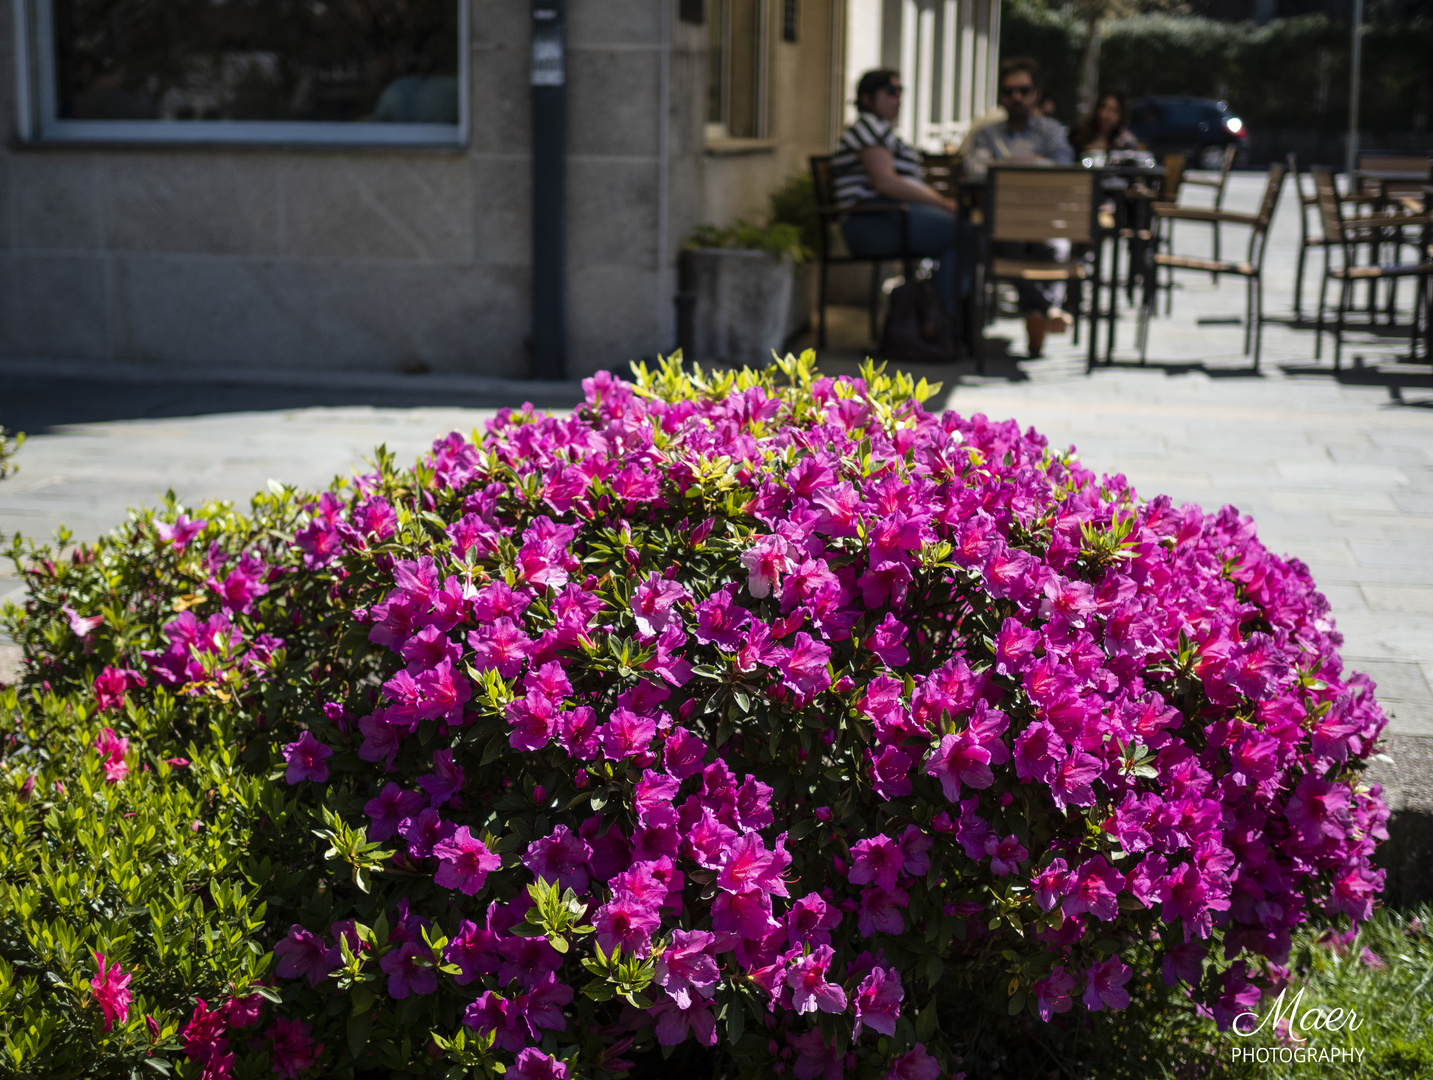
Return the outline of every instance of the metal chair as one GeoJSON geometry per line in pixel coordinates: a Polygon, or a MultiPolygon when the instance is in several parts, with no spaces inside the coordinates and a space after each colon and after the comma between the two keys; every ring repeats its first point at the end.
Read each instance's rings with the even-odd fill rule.
{"type": "Polygon", "coordinates": [[[1426,299],[1428,279],[1433,276],[1433,256],[1430,252],[1430,240],[1433,236],[1433,215],[1393,215],[1361,216],[1345,222],[1342,211],[1343,201],[1338,192],[1334,172],[1326,168],[1313,168],[1315,194],[1324,235],[1329,248],[1338,248],[1342,256],[1342,265],[1326,264],[1319,300],[1315,357],[1320,359],[1325,323],[1327,288],[1330,281],[1339,281],[1340,290],[1334,332],[1335,336],[1334,371],[1341,371],[1341,352],[1346,311],[1351,307],[1353,284],[1362,281],[1373,283],[1411,278],[1418,280],[1413,313],[1413,334],[1415,351],[1418,324],[1426,299]],[[1413,226],[1421,228],[1417,261],[1358,266],[1355,249],[1370,234],[1391,226],[1401,229],[1413,226]]]}
{"type": "MultiPolygon", "coordinates": [[[[1252,215],[1211,208],[1181,207],[1165,203],[1154,205],[1156,234],[1167,221],[1198,221],[1246,226],[1251,230],[1247,255],[1244,261],[1230,261],[1164,253],[1155,248],[1152,259],[1156,273],[1159,266],[1177,269],[1233,274],[1246,279],[1245,355],[1252,351],[1254,371],[1259,368],[1264,318],[1262,303],[1262,265],[1267,248],[1267,235],[1287,167],[1276,162],[1270,166],[1265,190],[1257,213],[1252,215]]],[[[1139,334],[1141,364],[1146,361],[1148,326],[1154,302],[1151,295],[1142,309],[1139,334]]]]}
{"type": "MultiPolygon", "coordinates": [[[[1160,202],[1170,205],[1177,205],[1180,191],[1184,181],[1187,162],[1185,155],[1174,153],[1164,155],[1162,162],[1165,173],[1160,202]]],[[[1173,274],[1171,270],[1164,285],[1160,285],[1156,276],[1154,283],[1155,289],[1164,288],[1166,297],[1166,316],[1172,312],[1173,274]]],[[[1166,251],[1172,250],[1173,230],[1172,220],[1163,238],[1166,251]]]]}
{"type": "MultiPolygon", "coordinates": [[[[1087,277],[1093,277],[1087,371],[1095,364],[1099,312],[1100,248],[1098,242],[1096,172],[1082,167],[993,166],[988,170],[985,211],[985,285],[991,291],[998,281],[1066,281],[1076,288],[1076,299],[1069,309],[1076,322],[1076,334],[1082,306],[1081,287],[1087,277]],[[1005,243],[1045,243],[1057,239],[1069,240],[1072,246],[1091,245],[1094,255],[1092,270],[1081,256],[1053,262],[995,255],[995,245],[1005,243]]],[[[987,298],[984,323],[994,306],[987,298]]]]}
{"type": "MultiPolygon", "coordinates": [[[[1189,187],[1204,187],[1213,189],[1214,193],[1213,209],[1220,210],[1227,188],[1228,180],[1236,155],[1236,146],[1230,143],[1224,150],[1219,171],[1216,177],[1190,176],[1183,176],[1183,185],[1189,187]]],[[[1220,230],[1220,222],[1213,220],[1213,261],[1217,262],[1221,261],[1220,230]]],[[[1219,271],[1212,271],[1212,277],[1217,283],[1219,271]]]]}
{"type": "MultiPolygon", "coordinates": [[[[839,232],[839,224],[844,215],[858,213],[901,214],[904,220],[909,213],[906,204],[893,203],[876,206],[836,206],[831,156],[813,156],[809,159],[820,227],[817,256],[819,261],[818,280],[818,322],[817,347],[825,348],[827,336],[827,322],[826,318],[829,266],[868,263],[872,266],[868,302],[871,340],[879,339],[880,269],[883,263],[897,259],[902,260],[907,278],[912,274],[912,256],[902,255],[875,258],[852,255],[845,247],[844,241],[833,242],[832,231],[839,232]]],[[[907,225],[903,224],[903,236],[908,235],[907,225]]]]}
{"type": "Polygon", "coordinates": [[[1311,208],[1316,210],[1318,202],[1316,193],[1305,192],[1302,175],[1299,171],[1296,153],[1290,152],[1287,156],[1289,174],[1292,179],[1298,205],[1300,232],[1300,244],[1296,261],[1293,303],[1293,315],[1296,322],[1302,322],[1302,292],[1306,261],[1310,247],[1322,249],[1326,266],[1328,258],[1328,241],[1322,231],[1316,234],[1309,227],[1308,215],[1311,208]]]}

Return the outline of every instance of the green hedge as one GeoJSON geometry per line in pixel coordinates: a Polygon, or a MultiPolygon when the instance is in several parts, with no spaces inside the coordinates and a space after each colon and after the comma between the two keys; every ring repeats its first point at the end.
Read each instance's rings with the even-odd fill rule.
{"type": "MultiPolygon", "coordinates": [[[[1256,133],[1279,127],[1338,132],[1348,125],[1349,27],[1320,15],[1273,20],[1263,27],[1190,16],[1147,15],[1115,22],[1107,30],[1101,53],[1101,86],[1137,96],[1148,94],[1188,94],[1226,99],[1256,133]]],[[[1433,20],[1422,18],[1402,23],[1370,25],[1365,31],[1363,95],[1359,126],[1366,131],[1428,130],[1433,111],[1433,20]]],[[[1072,121],[1086,29],[1071,9],[1048,9],[1029,0],[1006,0],[1002,15],[1002,56],[1031,55],[1040,61],[1063,120],[1072,121]]]]}

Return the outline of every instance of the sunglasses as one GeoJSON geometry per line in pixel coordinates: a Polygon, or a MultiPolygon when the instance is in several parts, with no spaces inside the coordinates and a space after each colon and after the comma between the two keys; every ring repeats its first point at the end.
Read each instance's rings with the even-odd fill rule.
{"type": "Polygon", "coordinates": [[[1005,96],[1030,96],[1034,95],[1036,91],[1033,86],[1001,86],[1000,93],[1005,96]]]}

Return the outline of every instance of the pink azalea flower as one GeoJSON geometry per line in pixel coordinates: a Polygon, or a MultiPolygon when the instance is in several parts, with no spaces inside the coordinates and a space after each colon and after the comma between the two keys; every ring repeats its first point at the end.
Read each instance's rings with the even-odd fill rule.
{"type": "Polygon", "coordinates": [[[567,1080],[570,1074],[566,1064],[539,1050],[528,1047],[518,1053],[513,1067],[509,1069],[507,1075],[513,1080],[567,1080]]]}
{"type": "Polygon", "coordinates": [[[392,838],[396,834],[399,823],[405,818],[416,815],[422,807],[423,797],[415,792],[402,790],[397,784],[391,782],[386,784],[380,794],[366,803],[364,807],[365,814],[373,821],[367,832],[370,841],[383,841],[392,838]]]}
{"type": "Polygon", "coordinates": [[[459,890],[469,896],[474,895],[483,888],[488,874],[501,868],[501,856],[489,850],[481,840],[472,836],[467,825],[458,828],[452,836],[435,844],[432,850],[441,863],[434,877],[435,883],[444,888],[459,890]]]}
{"type": "Polygon", "coordinates": [[[718,1039],[714,1017],[705,1000],[697,1000],[685,1008],[673,999],[667,998],[660,1001],[646,1012],[655,1019],[654,1031],[658,1044],[664,1046],[673,1046],[682,1044],[694,1032],[699,1043],[708,1046],[716,1046],[718,1039]]]}
{"type": "Polygon", "coordinates": [[[711,932],[676,930],[673,934],[668,946],[655,962],[654,982],[663,988],[681,1010],[690,1009],[694,1001],[713,998],[720,975],[719,967],[711,954],[716,938],[711,932]]]}
{"type": "Polygon", "coordinates": [[[264,1035],[273,1041],[270,1052],[271,1070],[285,1080],[293,1080],[318,1064],[322,1056],[324,1044],[315,1042],[311,1035],[311,1027],[306,1021],[277,1017],[264,1035]]]}
{"type": "Polygon", "coordinates": [[[1093,1012],[1108,1008],[1118,1011],[1128,1007],[1130,1001],[1129,994],[1123,987],[1133,975],[1133,969],[1122,962],[1118,956],[1112,956],[1106,960],[1091,967],[1088,974],[1088,984],[1083,996],[1084,1005],[1093,1012]]]}
{"type": "Polygon", "coordinates": [[[899,973],[895,970],[875,967],[866,975],[857,988],[854,1004],[854,1025],[853,1038],[859,1038],[864,1026],[877,1032],[889,1036],[894,1036],[904,993],[899,973]]]}
{"type": "Polygon", "coordinates": [[[129,746],[127,738],[118,737],[112,728],[104,727],[95,739],[94,748],[101,755],[103,768],[107,783],[116,783],[122,780],[128,775],[129,769],[125,759],[129,746]]]}
{"type": "Polygon", "coordinates": [[[560,970],[564,958],[550,945],[545,937],[508,937],[498,940],[497,949],[502,961],[497,977],[499,984],[506,986],[517,979],[522,987],[530,988],[540,983],[546,974],[560,970]]]}
{"type": "MultiPolygon", "coordinates": [[[[939,1080],[942,1074],[939,1062],[927,1053],[922,1043],[916,1043],[913,1048],[893,1061],[890,1069],[883,1080],[939,1080]]],[[[957,1073],[957,1078],[964,1075],[957,1073]]]]}
{"type": "Polygon", "coordinates": [[[906,665],[909,661],[909,653],[905,644],[909,629],[891,613],[887,613],[884,619],[872,632],[866,643],[867,647],[889,667],[895,668],[906,665]]]}
{"type": "Polygon", "coordinates": [[[1035,997],[1037,1011],[1043,1021],[1049,1022],[1054,1014],[1071,1011],[1070,995],[1076,985],[1075,979],[1060,966],[1056,965],[1049,976],[1034,983],[1029,990],[1035,997]]]}
{"type": "Polygon", "coordinates": [[[140,688],[145,685],[145,678],[138,672],[127,669],[107,666],[92,683],[98,709],[104,711],[121,707],[124,703],[128,690],[140,688]]]}
{"type": "Polygon", "coordinates": [[[528,847],[522,861],[536,878],[557,884],[560,889],[571,889],[578,894],[586,893],[589,886],[587,863],[592,853],[590,846],[563,825],[557,825],[549,836],[533,841],[528,847]]]}
{"type": "Polygon", "coordinates": [[[821,1030],[817,1029],[800,1036],[788,1036],[791,1046],[798,1054],[793,1071],[798,1080],[841,1080],[845,1073],[844,1064],[845,1055],[838,1036],[833,1036],[830,1043],[825,1042],[821,1030]]]}
{"type": "Polygon", "coordinates": [[[192,520],[181,511],[173,523],[156,522],[156,531],[161,541],[172,546],[177,551],[183,551],[191,541],[201,533],[208,525],[207,520],[192,520]]]}
{"type": "Polygon", "coordinates": [[[1124,887],[1123,877],[1100,856],[1093,856],[1072,873],[1069,891],[1062,902],[1062,909],[1067,916],[1090,912],[1106,922],[1115,919],[1118,913],[1118,895],[1124,887]]]}
{"type": "Polygon", "coordinates": [[[463,769],[454,763],[452,749],[435,751],[433,758],[434,773],[419,778],[418,783],[429,795],[431,807],[439,807],[453,799],[462,788],[464,777],[463,769]]]}
{"type": "Polygon", "coordinates": [[[627,708],[616,708],[610,720],[598,728],[598,734],[605,756],[614,761],[640,754],[648,749],[657,732],[656,722],[653,718],[637,716],[627,708]]]}
{"type": "Polygon", "coordinates": [[[990,856],[992,873],[998,876],[1004,876],[1016,873],[1019,868],[1019,864],[1028,858],[1028,852],[1013,833],[998,841],[993,834],[986,839],[985,846],[986,854],[990,856]]]}
{"type": "Polygon", "coordinates": [[[472,664],[478,671],[495,670],[504,678],[514,678],[520,673],[524,660],[531,654],[533,643],[512,618],[501,617],[467,634],[468,645],[473,651],[472,664]]]}
{"type": "Polygon", "coordinates": [[[285,746],[285,757],[287,764],[285,779],[288,784],[295,785],[303,781],[323,783],[328,780],[329,770],[325,759],[333,755],[332,749],[318,741],[311,732],[305,730],[298,740],[285,746]]]}
{"type": "Polygon", "coordinates": [[[297,923],[290,927],[288,935],[275,945],[273,952],[277,960],[276,974],[281,978],[306,978],[311,987],[316,987],[326,980],[337,965],[320,939],[297,923]]]}
{"type": "Polygon", "coordinates": [[[771,595],[774,586],[778,586],[783,573],[791,567],[792,563],[787,553],[787,542],[779,536],[769,535],[760,538],[739,557],[741,562],[748,572],[748,590],[753,597],[760,599],[771,595]]]}
{"type": "Polygon", "coordinates": [[[127,1020],[132,994],[128,987],[133,974],[123,973],[119,963],[107,964],[104,955],[97,952],[93,954],[97,967],[97,973],[90,981],[91,996],[103,1012],[105,1032],[109,1032],[116,1021],[123,1025],[127,1020]]]}
{"type": "Polygon", "coordinates": [[[67,604],[63,604],[60,610],[66,617],[72,632],[78,637],[82,639],[99,626],[103,624],[105,620],[103,615],[88,617],[81,617],[67,604]]]}
{"type": "Polygon", "coordinates": [[[1035,874],[1031,880],[1037,902],[1043,911],[1050,911],[1072,887],[1073,878],[1064,859],[1056,858],[1046,867],[1035,874]]]}
{"type": "Polygon", "coordinates": [[[854,885],[876,884],[878,888],[889,892],[894,890],[906,858],[905,853],[896,841],[883,834],[859,841],[851,847],[852,860],[847,880],[854,885]]]}
{"type": "Polygon", "coordinates": [[[817,1011],[832,1013],[844,1012],[847,1006],[845,991],[838,984],[827,981],[828,970],[834,957],[834,950],[828,945],[821,945],[791,963],[787,970],[786,981],[792,992],[792,1005],[798,1014],[817,1011]]]}
{"type": "Polygon", "coordinates": [[[858,917],[858,932],[861,937],[869,937],[876,933],[900,934],[904,931],[905,925],[899,909],[908,905],[909,896],[904,890],[898,889],[889,891],[878,888],[867,888],[861,893],[858,917]]]}
{"type": "Polygon", "coordinates": [[[653,571],[647,579],[634,589],[631,598],[631,608],[639,633],[647,637],[654,637],[665,630],[672,615],[673,606],[688,597],[686,589],[678,582],[666,580],[653,571]]]}
{"type": "Polygon", "coordinates": [[[402,943],[384,956],[380,962],[381,969],[389,975],[387,990],[390,997],[399,1001],[411,994],[423,996],[435,993],[437,989],[437,971],[432,965],[431,950],[420,940],[414,941],[409,940],[402,943]]]}
{"type": "Polygon", "coordinates": [[[816,641],[803,631],[796,635],[789,653],[777,664],[786,684],[805,700],[826,690],[832,683],[827,667],[831,654],[830,647],[816,641]]]}
{"type": "Polygon", "coordinates": [[[611,901],[598,909],[591,923],[596,928],[596,940],[608,954],[619,947],[626,956],[646,957],[650,953],[652,935],[660,928],[661,920],[656,910],[628,896],[619,894],[614,896],[611,901]]]}
{"type": "Polygon", "coordinates": [[[444,951],[444,962],[458,966],[460,970],[453,979],[460,985],[466,985],[486,974],[496,975],[500,966],[496,946],[498,938],[491,930],[465,919],[461,923],[457,932],[450,940],[444,951]]]}

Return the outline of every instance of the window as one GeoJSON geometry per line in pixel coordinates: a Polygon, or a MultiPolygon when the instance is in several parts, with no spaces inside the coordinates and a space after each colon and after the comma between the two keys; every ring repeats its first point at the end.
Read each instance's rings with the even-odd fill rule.
{"type": "Polygon", "coordinates": [[[34,14],[39,52],[39,131],[43,138],[86,140],[462,144],[465,128],[465,4],[460,0],[27,0],[34,14]]]}
{"type": "Polygon", "coordinates": [[[765,134],[765,48],[766,0],[708,0],[708,80],[707,133],[711,138],[762,138],[765,134]]]}
{"type": "Polygon", "coordinates": [[[782,0],[782,38],[785,43],[796,43],[798,39],[798,18],[799,0],[782,0]]]}

